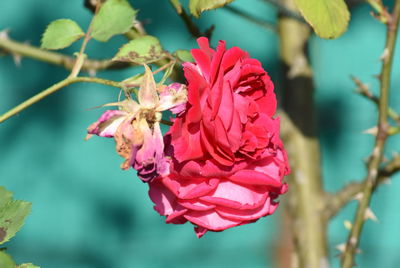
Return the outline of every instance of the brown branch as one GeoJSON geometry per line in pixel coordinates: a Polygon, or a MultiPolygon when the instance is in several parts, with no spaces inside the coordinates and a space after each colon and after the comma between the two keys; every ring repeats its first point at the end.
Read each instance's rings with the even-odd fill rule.
{"type": "MultiPolygon", "coordinates": [[[[282,77],[283,99],[283,106],[287,113],[287,118],[282,118],[282,129],[285,129],[285,144],[289,157],[292,170],[289,180],[290,189],[286,201],[291,226],[294,249],[292,261],[295,267],[319,268],[328,262],[327,251],[326,224],[322,216],[324,194],[323,190],[320,167],[320,155],[319,144],[315,128],[314,89],[312,73],[305,50],[310,33],[310,28],[305,24],[291,17],[280,15],[278,22],[278,31],[280,39],[280,49],[282,64],[284,68],[284,77],[282,77]]],[[[279,2],[286,8],[296,13],[296,8],[293,0],[283,0],[279,2]]]]}

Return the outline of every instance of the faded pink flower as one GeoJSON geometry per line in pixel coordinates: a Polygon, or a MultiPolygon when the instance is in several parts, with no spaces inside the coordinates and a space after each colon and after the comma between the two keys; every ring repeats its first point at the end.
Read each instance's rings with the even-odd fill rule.
{"type": "Polygon", "coordinates": [[[127,99],[121,102],[108,104],[107,106],[119,106],[120,110],[108,110],[94,123],[88,129],[88,139],[93,134],[103,137],[115,137],[117,153],[126,159],[121,166],[122,169],[128,169],[132,167],[137,170],[139,178],[143,181],[147,182],[160,175],[165,176],[169,174],[169,163],[165,157],[164,152],[164,145],[163,138],[159,123],[162,116],[161,112],[168,109],[182,111],[186,101],[186,89],[184,85],[179,86],[175,85],[167,86],[161,85],[157,87],[152,73],[149,68],[145,66],[146,71],[138,94],[138,102],[131,99],[127,99]],[[161,90],[160,98],[157,91],[161,90]]]}
{"type": "Polygon", "coordinates": [[[221,231],[232,227],[257,221],[261,217],[272,214],[278,206],[277,197],[287,191],[287,186],[282,180],[289,172],[289,165],[286,153],[279,136],[279,118],[274,118],[276,103],[273,84],[268,75],[256,59],[249,58],[248,53],[236,47],[226,50],[225,43],[221,40],[216,50],[209,47],[208,38],[198,38],[199,49],[193,49],[192,54],[196,62],[183,64],[188,86],[188,103],[185,110],[179,114],[165,137],[166,146],[165,153],[170,158],[169,174],[159,176],[149,183],[149,194],[155,205],[155,210],[166,217],[166,223],[182,224],[188,221],[195,225],[195,232],[199,238],[208,231],[221,231]]]}

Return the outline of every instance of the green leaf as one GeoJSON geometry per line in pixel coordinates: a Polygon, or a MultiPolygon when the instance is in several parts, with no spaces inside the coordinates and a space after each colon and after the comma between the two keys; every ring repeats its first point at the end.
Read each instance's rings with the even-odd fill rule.
{"type": "Polygon", "coordinates": [[[15,263],[11,257],[11,256],[6,253],[5,252],[0,250],[0,267],[3,268],[15,268],[17,267],[15,263]]]}
{"type": "Polygon", "coordinates": [[[74,21],[67,19],[61,19],[53,21],[49,24],[44,33],[41,42],[41,48],[48,49],[61,49],[70,46],[71,44],[84,36],[84,33],[78,24],[74,21]]]}
{"type": "Polygon", "coordinates": [[[40,268],[40,267],[35,265],[31,263],[25,263],[20,265],[16,268],[40,268]]]}
{"type": "Polygon", "coordinates": [[[190,52],[191,51],[185,50],[177,50],[175,53],[175,55],[180,61],[185,62],[194,62],[194,60],[190,52]]]}
{"type": "Polygon", "coordinates": [[[330,39],[337,38],[346,31],[350,17],[350,13],[344,1],[345,0],[295,0],[298,8],[305,19],[313,28],[317,35],[323,38],[330,39]]]}
{"type": "Polygon", "coordinates": [[[160,43],[158,39],[152,36],[147,35],[137,38],[133,40],[121,47],[119,51],[113,59],[116,61],[131,62],[139,64],[144,64],[153,62],[165,57],[166,55],[162,48],[160,43]]]}
{"type": "Polygon", "coordinates": [[[182,10],[182,6],[179,0],[170,0],[171,4],[173,5],[176,10],[178,14],[181,14],[182,10]]]}
{"type": "Polygon", "coordinates": [[[101,7],[97,15],[94,16],[93,22],[91,36],[95,39],[99,41],[104,42],[108,41],[111,37],[118,34],[122,34],[128,31],[132,27],[136,14],[136,10],[133,9],[127,0],[107,0],[101,7]]]}
{"type": "Polygon", "coordinates": [[[3,187],[0,187],[0,245],[10,240],[19,230],[22,226],[26,217],[30,213],[31,207],[31,203],[23,201],[17,200],[12,200],[12,194],[3,187]]]}
{"type": "Polygon", "coordinates": [[[221,7],[234,1],[235,0],[190,0],[189,5],[189,9],[192,15],[198,18],[203,11],[214,9],[221,7]]]}

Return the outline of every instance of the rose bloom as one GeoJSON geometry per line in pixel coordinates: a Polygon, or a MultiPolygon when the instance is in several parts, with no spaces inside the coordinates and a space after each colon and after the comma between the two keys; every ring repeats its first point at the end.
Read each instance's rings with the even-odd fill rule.
{"type": "Polygon", "coordinates": [[[195,225],[195,232],[199,238],[208,231],[221,231],[232,227],[257,221],[261,217],[272,214],[278,206],[276,198],[287,191],[287,186],[283,181],[284,176],[290,172],[287,156],[279,136],[280,118],[274,118],[277,104],[273,84],[258,60],[250,58],[248,53],[236,47],[226,50],[224,41],[220,41],[216,50],[209,47],[208,39],[203,37],[198,39],[199,49],[192,49],[192,53],[195,63],[184,63],[184,73],[187,80],[188,100],[185,111],[174,120],[173,125],[165,137],[165,155],[170,157],[170,173],[166,176],[159,176],[149,183],[149,194],[155,205],[155,210],[160,214],[166,216],[166,223],[182,224],[188,221],[195,225]]]}

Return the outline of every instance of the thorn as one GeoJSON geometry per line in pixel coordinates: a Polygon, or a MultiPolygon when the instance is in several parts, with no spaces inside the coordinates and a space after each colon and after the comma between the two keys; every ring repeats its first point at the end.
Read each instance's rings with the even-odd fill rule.
{"type": "Polygon", "coordinates": [[[373,127],[363,131],[362,133],[365,134],[370,134],[374,136],[377,136],[378,131],[378,127],[376,126],[373,127]]]}
{"type": "Polygon", "coordinates": [[[371,208],[368,207],[365,212],[364,219],[365,220],[371,219],[373,221],[378,222],[378,220],[376,216],[371,209],[371,208]]]}
{"type": "Polygon", "coordinates": [[[344,253],[344,252],[346,248],[346,243],[342,243],[338,245],[335,247],[335,248],[342,253],[344,253]]]}
{"type": "Polygon", "coordinates": [[[392,179],[391,181],[390,177],[387,177],[381,182],[386,185],[391,185],[392,183],[392,179]]]}
{"type": "Polygon", "coordinates": [[[8,28],[6,29],[2,30],[4,31],[0,31],[0,39],[9,39],[9,34],[10,30],[8,28]]]}
{"type": "Polygon", "coordinates": [[[386,61],[388,56],[389,56],[389,49],[387,48],[385,48],[381,56],[380,55],[380,60],[382,61],[386,61]]]}
{"type": "Polygon", "coordinates": [[[352,226],[353,226],[351,222],[349,220],[345,220],[343,223],[345,228],[348,230],[351,230],[352,226]]]}
{"type": "Polygon", "coordinates": [[[382,157],[382,162],[383,164],[388,163],[390,159],[385,156],[382,157]]]}
{"type": "Polygon", "coordinates": [[[21,66],[22,57],[21,55],[16,53],[12,53],[13,60],[16,66],[19,67],[21,66]]]}
{"type": "Polygon", "coordinates": [[[361,201],[363,197],[363,193],[361,192],[360,192],[356,194],[353,199],[359,201],[361,201]]]}
{"type": "Polygon", "coordinates": [[[95,69],[90,69],[88,72],[90,77],[95,77],[97,73],[95,69]]]}

